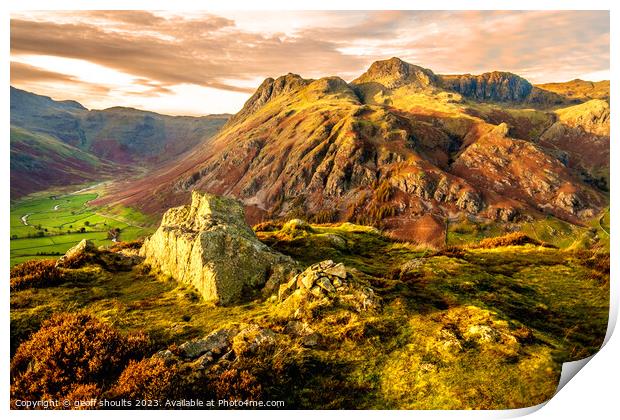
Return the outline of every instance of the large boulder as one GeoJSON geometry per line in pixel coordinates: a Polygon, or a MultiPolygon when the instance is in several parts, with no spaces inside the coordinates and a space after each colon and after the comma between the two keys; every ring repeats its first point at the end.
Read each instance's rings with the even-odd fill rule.
{"type": "Polygon", "coordinates": [[[193,191],[191,204],[170,209],[164,215],[160,227],[144,244],[140,252],[145,259],[145,263],[172,277],[178,281],[195,286],[206,301],[226,305],[242,299],[245,293],[261,287],[267,283],[276,285],[286,281],[296,268],[296,263],[290,258],[274,251],[259,241],[250,227],[245,223],[243,204],[233,199],[193,191]]]}

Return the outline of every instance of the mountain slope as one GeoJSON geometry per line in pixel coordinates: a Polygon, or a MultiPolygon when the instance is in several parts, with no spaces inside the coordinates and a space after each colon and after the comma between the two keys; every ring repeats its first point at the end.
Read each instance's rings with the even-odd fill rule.
{"type": "MultiPolygon", "coordinates": [[[[505,222],[524,221],[550,214],[575,223],[593,216],[606,204],[607,198],[599,188],[588,184],[583,176],[562,160],[561,142],[555,135],[544,143],[539,140],[554,124],[568,128],[561,111],[544,108],[566,100],[555,94],[542,92],[517,76],[474,77],[485,88],[469,90],[446,84],[446,78],[396,59],[374,63],[366,73],[349,84],[337,77],[307,80],[292,74],[265,81],[240,111],[206,147],[199,147],[181,161],[172,163],[143,181],[121,184],[110,199],[155,213],[185,200],[193,189],[237,197],[245,201],[250,221],[297,216],[323,222],[348,220],[381,226],[400,238],[441,237],[446,221],[463,216],[505,222]],[[523,108],[529,104],[537,109],[523,108]]],[[[603,119],[593,123],[604,127],[609,122],[603,119]]],[[[591,135],[581,128],[575,128],[586,137],[591,135]]]]}
{"type": "Polygon", "coordinates": [[[53,137],[43,134],[29,132],[21,128],[11,126],[10,137],[10,151],[11,155],[10,166],[10,185],[11,197],[15,198],[54,186],[61,186],[100,180],[111,176],[121,169],[118,165],[103,161],[95,156],[70,145],[64,143],[53,137]]]}
{"type": "MultiPolygon", "coordinates": [[[[139,168],[152,168],[180,155],[213,136],[228,119],[228,115],[217,115],[201,117],[168,116],[134,109],[117,107],[103,110],[89,110],[75,101],[58,101],[11,87],[11,127],[30,133],[29,140],[46,138],[47,144],[54,138],[64,146],[57,146],[68,151],[67,147],[76,152],[72,159],[81,160],[88,155],[86,160],[107,162],[108,167],[115,164],[127,164],[139,168]]],[[[45,162],[53,162],[58,170],[65,162],[69,173],[75,162],[68,161],[65,154],[58,155],[34,154],[25,147],[21,137],[12,138],[11,161],[23,162],[33,157],[39,166],[41,178],[35,179],[38,175],[29,174],[29,185],[45,188],[51,185],[60,185],[72,179],[89,179],[104,176],[107,170],[97,172],[100,165],[91,163],[86,172],[91,176],[79,177],[65,176],[60,172],[45,172],[45,162]]],[[[17,182],[12,190],[14,195],[22,195],[32,191],[28,188],[22,189],[24,182],[17,182]]]]}
{"type": "Polygon", "coordinates": [[[183,153],[214,134],[228,119],[228,115],[217,115],[201,117],[169,116],[130,108],[116,107],[103,110],[88,110],[76,102],[70,101],[55,101],[50,98],[34,94],[11,87],[11,124],[28,130],[53,136],[66,143],[118,163],[160,163],[183,153]]]}

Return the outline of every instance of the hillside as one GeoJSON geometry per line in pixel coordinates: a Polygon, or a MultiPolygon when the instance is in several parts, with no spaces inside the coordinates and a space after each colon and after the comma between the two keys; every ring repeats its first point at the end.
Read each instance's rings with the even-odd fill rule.
{"type": "Polygon", "coordinates": [[[605,81],[593,82],[576,79],[568,82],[540,84],[536,86],[547,91],[554,92],[565,97],[578,100],[600,99],[609,102],[610,94],[610,81],[605,81]]]}
{"type": "Polygon", "coordinates": [[[168,210],[158,231],[144,243],[130,242],[99,248],[85,240],[57,260],[32,261],[11,269],[11,402],[45,396],[73,401],[95,401],[95,408],[113,407],[123,400],[152,400],[155,408],[174,408],[166,404],[179,399],[221,400],[280,400],[287,409],[504,409],[534,406],[553,397],[563,362],[589,357],[600,348],[607,326],[609,299],[609,253],[600,248],[583,251],[560,249],[519,233],[458,247],[435,250],[396,240],[371,227],[345,223],[315,225],[298,220],[257,225],[253,230],[243,222],[243,206],[232,199],[194,193],[191,202],[168,210]]]}
{"type": "Polygon", "coordinates": [[[207,141],[227,121],[228,115],[219,115],[200,117],[186,117],[168,116],[150,112],[118,107],[102,110],[89,110],[74,101],[55,101],[48,97],[38,95],[11,87],[11,163],[17,170],[11,173],[12,184],[11,189],[13,198],[51,187],[105,178],[112,174],[130,175],[141,169],[155,167],[186,152],[198,144],[207,141]],[[35,170],[29,174],[17,169],[28,168],[30,164],[35,170]],[[71,158],[66,154],[69,149],[73,152],[71,158]]]}
{"type": "Polygon", "coordinates": [[[350,83],[334,76],[312,81],[293,74],[266,79],[244,106],[206,146],[200,145],[187,156],[152,173],[144,180],[119,183],[110,196],[102,200],[136,207],[145,212],[160,215],[167,207],[185,202],[193,189],[240,198],[245,203],[249,221],[297,217],[320,222],[349,221],[381,227],[396,237],[424,242],[444,237],[446,224],[464,217],[506,223],[521,223],[550,216],[579,225],[600,212],[608,204],[609,142],[609,105],[603,101],[575,105],[576,100],[534,86],[520,76],[497,71],[480,75],[443,76],[394,58],[374,63],[364,74],[350,83]]]}
{"type": "Polygon", "coordinates": [[[131,170],[97,157],[74,146],[64,143],[56,138],[45,134],[30,132],[19,127],[11,126],[10,137],[10,165],[11,177],[10,190],[12,199],[23,195],[57,186],[63,186],[88,182],[96,182],[113,176],[120,171],[126,172],[131,170]]]}

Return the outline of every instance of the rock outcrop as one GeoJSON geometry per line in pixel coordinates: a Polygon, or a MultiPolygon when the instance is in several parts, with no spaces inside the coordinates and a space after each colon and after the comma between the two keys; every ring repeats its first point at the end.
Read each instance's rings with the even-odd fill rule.
{"type": "Polygon", "coordinates": [[[289,73],[274,79],[270,77],[264,80],[253,95],[246,101],[242,110],[229,120],[225,127],[233,125],[237,122],[251,115],[260,108],[270,101],[281,95],[294,91],[308,85],[313,80],[308,80],[301,78],[298,74],[289,73]]]}
{"type": "Polygon", "coordinates": [[[602,136],[610,136],[610,107],[608,102],[596,99],[584,103],[556,111],[560,123],[572,128],[577,128],[586,132],[602,136]]]}
{"type": "Polygon", "coordinates": [[[68,250],[55,264],[57,268],[63,268],[76,269],[88,264],[96,264],[109,271],[130,271],[134,265],[138,263],[139,258],[119,252],[115,252],[102,248],[97,248],[92,241],[84,239],[76,245],[68,250]]]}
{"type": "Polygon", "coordinates": [[[172,277],[178,281],[195,286],[206,301],[225,305],[242,299],[246,293],[254,291],[267,283],[278,284],[286,281],[296,268],[296,264],[291,258],[275,252],[258,240],[250,227],[245,223],[243,205],[236,200],[193,191],[191,204],[170,209],[164,215],[160,227],[144,244],[140,252],[145,259],[145,263],[172,277]]]}
{"type": "Polygon", "coordinates": [[[313,307],[327,306],[338,303],[348,307],[358,312],[369,310],[377,307],[379,302],[377,297],[372,289],[347,272],[346,267],[341,263],[336,264],[331,260],[326,260],[312,265],[302,272],[294,276],[286,284],[281,284],[278,292],[279,312],[282,317],[300,319],[312,317],[311,313],[313,307]]]}
{"type": "Polygon", "coordinates": [[[477,75],[442,76],[442,81],[445,88],[456,91],[464,96],[478,100],[487,100],[503,102],[510,101],[522,102],[526,100],[534,87],[527,80],[512,73],[496,71],[477,75]]]}

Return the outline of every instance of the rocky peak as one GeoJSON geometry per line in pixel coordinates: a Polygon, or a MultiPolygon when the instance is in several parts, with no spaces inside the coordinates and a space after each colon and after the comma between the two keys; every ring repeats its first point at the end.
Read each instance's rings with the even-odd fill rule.
{"type": "Polygon", "coordinates": [[[310,85],[313,90],[320,91],[324,93],[331,93],[348,92],[352,90],[347,83],[342,78],[335,76],[326,77],[313,81],[310,85]]]}
{"type": "Polygon", "coordinates": [[[487,100],[503,102],[514,101],[518,102],[525,101],[532,91],[533,87],[526,79],[512,73],[506,72],[494,71],[477,75],[468,74],[462,75],[449,75],[441,76],[442,83],[445,88],[455,91],[464,96],[478,100],[487,100]]]}
{"type": "Polygon", "coordinates": [[[159,228],[151,237],[146,240],[140,252],[141,256],[145,257],[145,263],[178,281],[195,286],[206,301],[222,304],[227,304],[247,298],[267,283],[274,287],[285,281],[296,269],[296,263],[290,258],[273,251],[267,246],[259,241],[250,227],[245,222],[243,205],[234,199],[193,192],[191,204],[171,209],[166,212],[159,228]]]}
{"type": "Polygon", "coordinates": [[[366,72],[352,82],[354,84],[358,84],[376,82],[390,89],[396,88],[405,85],[413,85],[419,87],[427,87],[433,85],[438,81],[437,77],[431,70],[405,62],[398,58],[394,57],[393,58],[374,62],[366,72]]]}
{"type": "Polygon", "coordinates": [[[281,95],[295,91],[308,85],[313,80],[307,80],[296,74],[289,73],[274,79],[270,77],[264,80],[252,96],[246,102],[241,110],[228,121],[227,126],[233,125],[237,122],[242,120],[249,116],[268,102],[281,95]]]}

